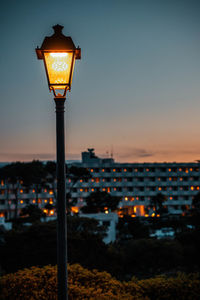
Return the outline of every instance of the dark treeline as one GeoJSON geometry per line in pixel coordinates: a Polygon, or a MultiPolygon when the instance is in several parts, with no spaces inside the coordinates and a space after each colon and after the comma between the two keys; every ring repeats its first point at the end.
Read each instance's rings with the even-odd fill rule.
{"type": "MultiPolygon", "coordinates": [[[[172,274],[178,271],[191,272],[200,271],[200,238],[199,231],[194,229],[177,234],[175,240],[160,240],[145,238],[142,233],[145,226],[136,220],[134,232],[137,233],[137,239],[130,238],[126,240],[120,239],[114,244],[105,245],[102,240],[105,235],[105,226],[100,226],[96,220],[69,216],[68,219],[68,257],[69,263],[79,263],[84,267],[91,269],[97,269],[103,271],[107,271],[119,279],[127,280],[134,276],[141,278],[150,277],[159,274],[172,274]]],[[[35,266],[42,266],[50,264],[56,265],[56,222],[52,221],[44,223],[37,223],[29,227],[23,227],[3,233],[1,235],[1,245],[0,249],[1,267],[3,273],[10,273],[26,267],[35,266]]]]}

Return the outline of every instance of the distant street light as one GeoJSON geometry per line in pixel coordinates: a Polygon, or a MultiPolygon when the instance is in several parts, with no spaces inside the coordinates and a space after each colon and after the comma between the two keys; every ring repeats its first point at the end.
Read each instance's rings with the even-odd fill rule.
{"type": "Polygon", "coordinates": [[[57,25],[53,27],[54,31],[53,35],[44,39],[41,48],[37,47],[36,51],[38,59],[42,59],[44,62],[48,83],[50,91],[53,90],[56,107],[56,131],[57,153],[57,253],[58,275],[58,300],[66,300],[67,298],[67,240],[66,217],[66,188],[65,165],[65,153],[64,130],[64,105],[66,98],[66,92],[71,89],[71,85],[72,81],[75,59],[81,59],[81,48],[76,48],[71,38],[63,35],[62,32],[63,26],[57,25]]]}

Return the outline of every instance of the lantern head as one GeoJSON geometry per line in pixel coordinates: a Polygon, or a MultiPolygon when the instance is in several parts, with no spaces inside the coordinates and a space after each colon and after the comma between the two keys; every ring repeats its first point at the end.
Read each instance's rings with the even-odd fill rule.
{"type": "Polygon", "coordinates": [[[80,47],[76,48],[71,38],[64,35],[62,33],[63,26],[55,25],[53,27],[54,31],[53,35],[49,37],[45,37],[43,42],[41,48],[37,47],[36,51],[38,59],[42,59],[44,62],[48,83],[50,91],[53,90],[55,98],[61,96],[65,97],[67,90],[71,91],[71,86],[75,61],[75,59],[81,59],[81,51],[80,47]]]}

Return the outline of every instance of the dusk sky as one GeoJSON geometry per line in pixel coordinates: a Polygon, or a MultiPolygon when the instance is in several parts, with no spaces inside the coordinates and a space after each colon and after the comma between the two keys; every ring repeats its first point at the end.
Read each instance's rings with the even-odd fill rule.
{"type": "Polygon", "coordinates": [[[55,111],[53,96],[49,91],[42,61],[36,60],[35,47],[40,46],[44,38],[53,34],[52,25],[59,24],[64,26],[63,34],[71,36],[76,46],[80,46],[82,50],[82,59],[76,62],[71,92],[67,95],[65,119],[66,137],[66,159],[80,159],[80,153],[90,147],[95,148],[97,155],[108,157],[112,151],[117,162],[138,162],[191,161],[200,160],[200,0],[86,0],[66,1],[34,0],[3,1],[0,14],[1,32],[0,80],[1,84],[0,113],[0,161],[25,161],[35,159],[47,160],[56,158],[55,111]]]}

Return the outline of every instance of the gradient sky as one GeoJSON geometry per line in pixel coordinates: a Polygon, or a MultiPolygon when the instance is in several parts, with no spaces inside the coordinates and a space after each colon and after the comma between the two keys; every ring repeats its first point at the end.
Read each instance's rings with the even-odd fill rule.
{"type": "Polygon", "coordinates": [[[90,147],[94,147],[97,154],[106,157],[113,151],[116,160],[122,162],[189,161],[200,160],[200,0],[86,0],[66,1],[38,0],[34,1],[12,0],[1,3],[0,21],[1,19],[0,77],[1,86],[0,101],[0,161],[8,161],[40,159],[55,159],[55,112],[53,95],[49,93],[44,68],[41,61],[37,60],[34,48],[42,43],[44,37],[53,33],[52,26],[58,23],[64,26],[63,33],[72,37],[76,45],[82,48],[82,60],[76,62],[72,88],[66,103],[66,159],[80,159],[80,153],[90,147]]]}

